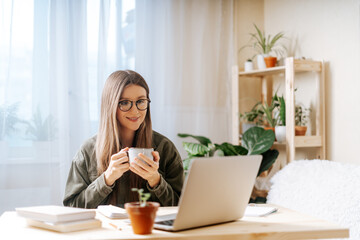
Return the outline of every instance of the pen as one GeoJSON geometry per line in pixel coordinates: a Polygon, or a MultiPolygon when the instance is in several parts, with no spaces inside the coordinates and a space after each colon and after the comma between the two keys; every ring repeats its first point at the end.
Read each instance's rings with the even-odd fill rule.
{"type": "Polygon", "coordinates": [[[118,226],[112,223],[110,223],[108,224],[117,230],[122,230],[121,227],[118,226]]]}

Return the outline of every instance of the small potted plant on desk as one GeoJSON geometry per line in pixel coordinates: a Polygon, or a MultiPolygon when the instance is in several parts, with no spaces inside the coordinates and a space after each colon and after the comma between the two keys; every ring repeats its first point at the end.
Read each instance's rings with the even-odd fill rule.
{"type": "Polygon", "coordinates": [[[309,116],[310,108],[305,108],[301,105],[296,105],[295,108],[295,135],[298,136],[303,136],[306,134],[307,128],[306,124],[307,124],[309,116]]]}
{"type": "Polygon", "coordinates": [[[125,208],[129,216],[134,234],[151,234],[153,228],[154,222],[158,208],[159,208],[160,204],[156,202],[146,202],[150,197],[150,193],[144,193],[142,189],[132,188],[132,191],[137,191],[139,195],[139,202],[133,202],[125,204],[125,208]]]}

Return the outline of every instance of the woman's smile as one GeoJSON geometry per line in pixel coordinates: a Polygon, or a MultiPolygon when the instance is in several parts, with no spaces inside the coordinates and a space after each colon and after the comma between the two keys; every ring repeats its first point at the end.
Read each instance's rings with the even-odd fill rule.
{"type": "Polygon", "coordinates": [[[139,117],[127,117],[127,119],[128,119],[132,122],[136,122],[141,118],[139,117]]]}

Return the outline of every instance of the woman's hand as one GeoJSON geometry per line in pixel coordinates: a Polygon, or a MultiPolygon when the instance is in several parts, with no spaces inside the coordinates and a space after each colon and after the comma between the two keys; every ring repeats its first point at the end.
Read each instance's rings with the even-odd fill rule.
{"type": "Polygon", "coordinates": [[[129,164],[129,159],[127,154],[127,150],[130,148],[126,147],[119,152],[111,156],[111,159],[108,167],[105,172],[105,183],[109,186],[113,185],[116,180],[122,176],[125,172],[129,170],[130,165],[129,164]]]}
{"type": "Polygon", "coordinates": [[[153,150],[152,154],[154,158],[154,160],[151,159],[141,153],[140,152],[138,156],[146,162],[146,164],[137,157],[134,158],[135,161],[131,163],[130,168],[130,170],[140,176],[144,179],[148,181],[149,184],[152,188],[158,185],[160,181],[160,175],[158,171],[160,157],[158,152],[153,150]]]}

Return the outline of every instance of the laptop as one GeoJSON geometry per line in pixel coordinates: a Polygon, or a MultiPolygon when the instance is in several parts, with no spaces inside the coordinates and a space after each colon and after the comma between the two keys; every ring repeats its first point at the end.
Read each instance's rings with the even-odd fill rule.
{"type": "Polygon", "coordinates": [[[262,155],[252,155],[248,156],[216,156],[208,158],[196,158],[192,160],[188,175],[185,180],[180,199],[177,214],[158,217],[155,221],[154,228],[169,231],[176,231],[210,225],[233,221],[242,218],[248,203],[262,159],[262,155]]]}

